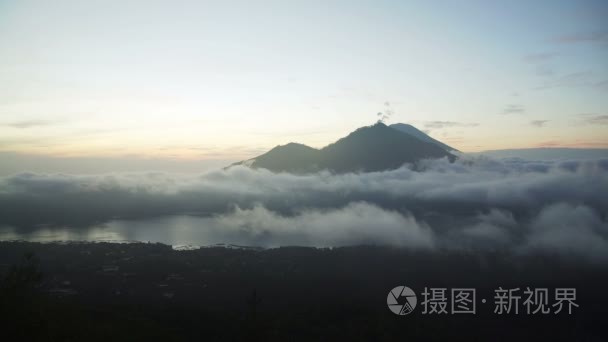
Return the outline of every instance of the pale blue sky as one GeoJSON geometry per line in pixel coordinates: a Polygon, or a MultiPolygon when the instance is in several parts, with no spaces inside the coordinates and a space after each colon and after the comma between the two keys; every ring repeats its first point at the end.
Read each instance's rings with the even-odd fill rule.
{"type": "Polygon", "coordinates": [[[387,101],[394,113],[387,123],[409,122],[462,151],[547,146],[608,147],[608,1],[150,1],[50,1],[0,1],[0,151],[56,155],[117,156],[132,155],[206,159],[236,159],[252,157],[269,148],[295,140],[319,148],[361,126],[372,124],[387,101]]]}

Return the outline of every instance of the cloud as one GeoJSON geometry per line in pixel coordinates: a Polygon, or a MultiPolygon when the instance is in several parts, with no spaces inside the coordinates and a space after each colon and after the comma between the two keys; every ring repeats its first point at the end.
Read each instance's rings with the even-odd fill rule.
{"type": "Polygon", "coordinates": [[[448,249],[491,250],[504,249],[513,243],[513,232],[518,229],[518,224],[511,212],[493,209],[487,213],[483,213],[476,216],[473,223],[468,226],[463,227],[462,230],[454,230],[444,239],[444,243],[448,249]],[[449,239],[451,243],[445,241],[449,239]]]}
{"type": "Polygon", "coordinates": [[[604,81],[600,81],[594,84],[594,87],[601,89],[608,89],[608,80],[602,80],[604,81]]]}
{"type": "Polygon", "coordinates": [[[21,129],[25,129],[29,128],[45,126],[54,125],[60,122],[61,121],[34,120],[26,120],[22,121],[19,121],[2,124],[4,126],[21,129]]]}
{"type": "Polygon", "coordinates": [[[271,211],[260,205],[245,210],[238,208],[233,212],[225,214],[206,220],[206,226],[211,227],[222,234],[226,239],[252,245],[271,247],[290,245],[325,247],[370,244],[402,246],[412,248],[430,249],[434,246],[433,233],[427,225],[418,222],[411,216],[392,211],[384,210],[376,206],[363,202],[353,202],[342,208],[330,210],[306,210],[293,216],[284,216],[271,211]]]}
{"type": "Polygon", "coordinates": [[[570,144],[574,147],[581,148],[591,148],[595,149],[604,148],[608,148],[608,140],[600,141],[602,140],[598,141],[578,141],[574,143],[570,144]]]}
{"type": "Polygon", "coordinates": [[[576,33],[568,35],[564,35],[556,38],[554,41],[559,43],[566,44],[589,43],[608,43],[608,31],[595,31],[591,32],[586,32],[576,33]]]}
{"type": "Polygon", "coordinates": [[[593,80],[594,74],[590,71],[582,71],[564,75],[559,77],[549,79],[535,89],[544,89],[560,87],[591,87],[602,88],[601,84],[593,80]]]}
{"type": "Polygon", "coordinates": [[[540,128],[544,127],[549,120],[534,120],[530,122],[531,125],[536,127],[540,128]]]}
{"type": "Polygon", "coordinates": [[[543,209],[531,224],[530,231],[522,248],[526,252],[531,250],[554,254],[563,255],[567,257],[577,256],[582,258],[594,260],[598,259],[603,262],[608,262],[608,223],[594,210],[585,206],[560,203],[543,209]]]}
{"type": "Polygon", "coordinates": [[[558,53],[550,52],[543,52],[545,53],[530,54],[523,57],[523,60],[528,63],[542,63],[546,62],[555,58],[560,55],[558,53]]]}
{"type": "Polygon", "coordinates": [[[468,123],[449,121],[429,121],[424,123],[424,127],[429,130],[434,129],[448,128],[457,127],[476,127],[480,125],[477,123],[468,123]]]}
{"type": "Polygon", "coordinates": [[[531,64],[534,66],[537,75],[541,77],[549,77],[554,76],[556,72],[553,67],[548,63],[555,58],[560,54],[553,52],[546,52],[544,53],[540,53],[527,55],[522,58],[526,63],[531,64]]]}
{"type": "MultiPolygon", "coordinates": [[[[514,159],[495,160],[484,157],[465,157],[454,163],[443,160],[428,160],[392,171],[355,174],[334,175],[327,172],[305,175],[293,175],[238,167],[197,175],[178,175],[154,172],[81,176],[25,173],[0,178],[0,223],[24,231],[44,225],[84,227],[120,219],[130,222],[146,219],[148,227],[157,218],[184,215],[200,218],[191,231],[214,231],[224,241],[235,241],[241,244],[271,246],[288,244],[322,246],[360,244],[383,244],[430,249],[505,250],[522,253],[559,249],[589,260],[603,259],[608,253],[602,242],[588,252],[581,247],[586,239],[605,239],[605,210],[608,206],[608,160],[541,161],[514,159]],[[572,219],[554,227],[561,238],[549,239],[556,212],[572,212],[572,219]],[[579,244],[574,250],[567,245],[568,234],[583,234],[572,238],[579,244]],[[553,208],[576,208],[569,211],[553,208]]],[[[161,229],[173,229],[164,222],[161,229]]]]}
{"type": "Polygon", "coordinates": [[[608,115],[592,114],[581,114],[582,119],[585,124],[594,125],[608,125],[608,115]]]}
{"type": "Polygon", "coordinates": [[[557,147],[564,146],[564,143],[559,141],[553,140],[549,140],[551,141],[546,141],[540,142],[535,145],[536,147],[545,148],[557,147]]]}
{"type": "Polygon", "coordinates": [[[536,68],[536,73],[538,76],[545,77],[549,77],[555,75],[555,71],[552,67],[545,65],[538,65],[536,68]]]}
{"type": "Polygon", "coordinates": [[[524,109],[523,105],[515,104],[510,104],[509,106],[508,104],[502,112],[502,114],[520,114],[525,112],[525,107],[524,109]]]}

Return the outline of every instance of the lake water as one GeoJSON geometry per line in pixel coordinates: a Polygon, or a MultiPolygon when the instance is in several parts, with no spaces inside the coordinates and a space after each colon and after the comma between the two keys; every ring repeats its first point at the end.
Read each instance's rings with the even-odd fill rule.
{"type": "Polygon", "coordinates": [[[21,240],[35,242],[81,241],[94,242],[156,242],[174,246],[206,246],[218,244],[251,245],[258,245],[257,240],[262,245],[258,239],[242,230],[225,230],[215,226],[209,218],[194,216],[181,215],[142,220],[115,220],[100,224],[92,225],[88,227],[54,227],[42,226],[32,229],[20,229],[8,226],[0,226],[0,240],[21,240]]]}
{"type": "Polygon", "coordinates": [[[376,222],[366,221],[359,223],[346,218],[341,214],[328,220],[314,218],[304,223],[300,217],[291,218],[277,217],[263,211],[253,213],[209,216],[180,215],[134,220],[118,219],[85,227],[61,227],[39,226],[33,229],[0,226],[0,240],[22,240],[36,242],[66,242],[75,241],[98,242],[144,242],[161,243],[173,246],[209,246],[217,244],[268,248],[284,246],[332,247],[367,244],[386,245],[402,245],[416,247],[429,247],[432,242],[429,234],[423,231],[394,215],[376,222]]]}

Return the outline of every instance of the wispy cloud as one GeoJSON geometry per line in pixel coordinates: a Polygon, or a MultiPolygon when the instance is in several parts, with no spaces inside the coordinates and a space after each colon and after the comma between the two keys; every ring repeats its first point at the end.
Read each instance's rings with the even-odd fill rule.
{"type": "Polygon", "coordinates": [[[531,125],[536,127],[540,128],[544,127],[549,120],[534,120],[530,122],[531,125]]]}
{"type": "Polygon", "coordinates": [[[434,129],[448,128],[457,127],[475,127],[480,125],[477,123],[453,122],[455,121],[429,121],[425,123],[424,122],[424,127],[429,130],[434,129]]]}
{"type": "Polygon", "coordinates": [[[523,60],[527,63],[533,65],[536,70],[536,74],[539,76],[544,77],[552,76],[556,73],[553,66],[550,65],[550,61],[556,58],[559,54],[555,52],[544,52],[542,53],[530,54],[523,57],[523,60]]]}
{"type": "Polygon", "coordinates": [[[606,114],[582,114],[578,115],[582,118],[582,120],[585,124],[594,125],[608,125],[608,115],[606,114]]]}
{"type": "Polygon", "coordinates": [[[584,71],[580,72],[571,73],[555,78],[548,80],[535,89],[543,89],[559,87],[571,87],[588,86],[593,87],[598,85],[598,83],[593,81],[594,74],[590,71],[584,71]]]}
{"type": "Polygon", "coordinates": [[[536,74],[539,76],[544,77],[553,76],[555,75],[555,71],[552,67],[545,65],[538,65],[536,68],[536,74]]]}
{"type": "Polygon", "coordinates": [[[587,148],[607,148],[608,146],[608,141],[579,141],[581,142],[577,142],[570,144],[572,147],[587,148]]]}
{"type": "Polygon", "coordinates": [[[546,62],[553,59],[558,56],[559,56],[559,54],[554,52],[543,52],[545,53],[530,54],[523,57],[523,60],[528,63],[539,63],[546,62]]]}
{"type": "Polygon", "coordinates": [[[525,112],[525,109],[523,105],[517,104],[511,104],[509,105],[508,105],[503,109],[502,114],[521,114],[525,112]]]}
{"type": "Polygon", "coordinates": [[[565,145],[562,142],[553,140],[551,141],[546,141],[536,144],[536,147],[542,147],[540,148],[547,147],[557,147],[565,145]]]}
{"type": "Polygon", "coordinates": [[[608,31],[594,31],[592,32],[581,32],[568,35],[564,35],[556,38],[554,41],[558,43],[568,44],[583,43],[608,43],[608,31]]]}
{"type": "Polygon", "coordinates": [[[11,127],[13,128],[24,129],[43,126],[48,126],[57,124],[61,122],[62,121],[56,120],[57,121],[45,120],[25,120],[21,121],[18,121],[6,123],[2,124],[2,126],[11,127]]]}
{"type": "Polygon", "coordinates": [[[605,80],[595,83],[594,86],[601,89],[607,89],[608,91],[608,79],[606,80],[605,80]]]}
{"type": "Polygon", "coordinates": [[[175,145],[163,145],[156,148],[156,150],[166,152],[173,152],[172,156],[177,157],[183,157],[183,155],[192,155],[193,152],[196,156],[196,157],[208,159],[219,159],[226,158],[226,156],[236,159],[250,158],[262,154],[270,149],[270,147],[255,147],[243,145],[226,146],[216,145],[181,145],[177,144],[175,145]]]}

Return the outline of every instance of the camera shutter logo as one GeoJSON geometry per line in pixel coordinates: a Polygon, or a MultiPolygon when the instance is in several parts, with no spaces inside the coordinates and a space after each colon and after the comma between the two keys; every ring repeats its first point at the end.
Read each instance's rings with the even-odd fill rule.
{"type": "Polygon", "coordinates": [[[417,299],[416,295],[413,290],[408,287],[404,286],[397,286],[390,291],[387,297],[387,304],[390,310],[394,313],[398,315],[406,315],[412,312],[415,308],[417,303],[417,299]]]}

